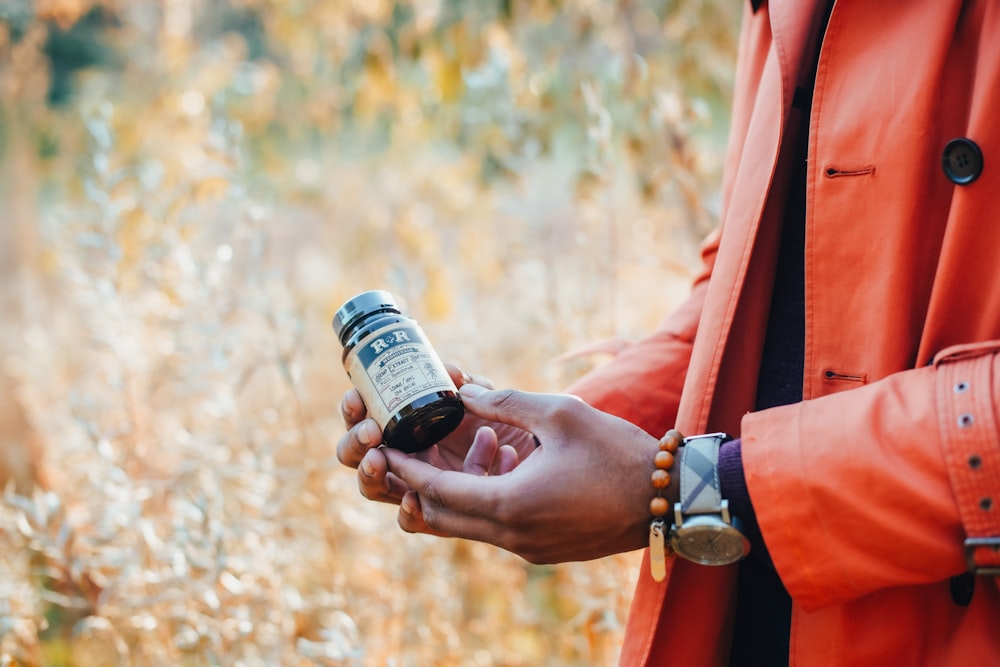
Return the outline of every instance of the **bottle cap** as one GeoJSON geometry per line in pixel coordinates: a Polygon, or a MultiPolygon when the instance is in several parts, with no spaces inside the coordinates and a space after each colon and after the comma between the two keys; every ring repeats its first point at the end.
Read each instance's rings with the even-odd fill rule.
{"type": "Polygon", "coordinates": [[[401,312],[394,298],[389,292],[382,290],[371,290],[359,294],[351,298],[336,311],[332,324],[335,333],[343,344],[349,336],[355,324],[369,315],[379,312],[401,312]]]}

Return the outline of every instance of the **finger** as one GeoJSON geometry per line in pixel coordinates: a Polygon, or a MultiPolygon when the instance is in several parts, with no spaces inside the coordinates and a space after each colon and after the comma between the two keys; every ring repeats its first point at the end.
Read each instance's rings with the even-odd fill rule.
{"type": "Polygon", "coordinates": [[[480,476],[488,474],[496,456],[499,447],[496,433],[491,427],[482,427],[477,430],[463,464],[463,472],[480,476]]]}
{"type": "Polygon", "coordinates": [[[355,425],[337,442],[337,458],[344,465],[356,468],[369,450],[376,448],[382,443],[382,431],[372,419],[365,419],[355,425]]]}
{"type": "Polygon", "coordinates": [[[450,377],[456,386],[460,388],[462,385],[471,381],[469,375],[458,366],[455,364],[445,362],[444,366],[450,377]]]}
{"type": "Polygon", "coordinates": [[[573,396],[562,394],[531,393],[512,390],[501,390],[489,391],[475,385],[464,385],[460,391],[464,405],[468,411],[488,421],[504,423],[538,435],[555,428],[561,428],[567,423],[573,424],[577,421],[574,414],[587,405],[581,400],[573,396]]]}
{"type": "Polygon", "coordinates": [[[496,470],[492,473],[502,475],[511,472],[519,463],[519,457],[516,449],[510,445],[504,445],[499,448],[497,459],[495,465],[496,470]]]}
{"type": "Polygon", "coordinates": [[[356,424],[367,416],[367,410],[359,392],[353,388],[346,391],[340,406],[343,421],[348,429],[352,428],[356,424]]]}
{"type": "Polygon", "coordinates": [[[451,537],[451,535],[442,531],[435,530],[428,526],[424,518],[419,498],[417,493],[413,491],[408,491],[403,497],[400,503],[400,510],[398,518],[398,523],[404,531],[412,533],[421,533],[435,535],[441,537],[451,537]]]}
{"type": "Polygon", "coordinates": [[[494,543],[498,526],[492,517],[496,516],[498,484],[503,478],[475,476],[455,471],[442,471],[426,463],[393,450],[385,450],[390,470],[399,477],[418,494],[424,520],[430,528],[452,535],[494,543]]]}
{"type": "Polygon", "coordinates": [[[400,503],[408,488],[404,482],[389,472],[387,462],[380,449],[369,450],[358,466],[358,483],[361,494],[371,500],[396,504],[400,503]]]}
{"type": "Polygon", "coordinates": [[[435,505],[426,499],[421,500],[416,492],[411,491],[404,496],[398,516],[398,524],[405,532],[429,534],[444,537],[460,537],[502,546],[502,531],[493,523],[487,519],[473,517],[461,516],[445,507],[435,505]]]}
{"type": "Polygon", "coordinates": [[[457,365],[450,363],[445,363],[444,365],[455,385],[459,388],[467,384],[474,384],[491,389],[494,387],[492,380],[484,375],[466,373],[457,365]]]}
{"type": "Polygon", "coordinates": [[[398,523],[404,531],[412,533],[421,533],[426,531],[427,527],[422,514],[417,493],[411,490],[404,495],[400,503],[400,510],[398,518],[398,523]]]}

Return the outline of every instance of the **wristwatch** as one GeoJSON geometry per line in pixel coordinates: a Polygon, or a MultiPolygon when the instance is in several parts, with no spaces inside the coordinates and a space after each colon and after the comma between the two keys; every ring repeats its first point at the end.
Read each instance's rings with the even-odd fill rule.
{"type": "Polygon", "coordinates": [[[750,546],[741,528],[739,520],[730,514],[727,500],[722,500],[718,472],[718,455],[721,444],[731,439],[725,432],[685,437],[680,452],[680,501],[674,505],[674,522],[670,532],[672,548],[677,555],[702,565],[725,565],[738,561],[748,553],[750,546]]]}

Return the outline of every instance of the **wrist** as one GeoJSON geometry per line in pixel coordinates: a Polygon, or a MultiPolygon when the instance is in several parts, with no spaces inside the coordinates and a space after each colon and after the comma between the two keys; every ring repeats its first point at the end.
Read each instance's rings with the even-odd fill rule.
{"type": "Polygon", "coordinates": [[[666,557],[673,554],[667,544],[668,527],[670,523],[668,516],[677,499],[676,486],[673,482],[676,478],[679,455],[679,448],[683,441],[683,435],[678,431],[671,429],[657,442],[657,450],[653,456],[653,471],[650,477],[650,481],[655,494],[649,504],[649,512],[652,517],[649,527],[649,541],[651,576],[657,582],[662,581],[666,574],[666,557]]]}
{"type": "Polygon", "coordinates": [[[749,523],[754,523],[754,512],[749,495],[743,471],[741,445],[740,438],[723,443],[720,448],[718,462],[720,485],[723,498],[728,499],[732,513],[749,523]]]}

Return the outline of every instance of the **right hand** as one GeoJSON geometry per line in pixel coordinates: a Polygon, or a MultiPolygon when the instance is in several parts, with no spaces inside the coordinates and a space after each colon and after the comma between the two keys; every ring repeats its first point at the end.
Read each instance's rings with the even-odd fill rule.
{"type": "MultiPolygon", "coordinates": [[[[537,447],[532,433],[508,425],[490,423],[468,412],[458,428],[435,445],[413,456],[440,469],[483,475],[503,474],[513,469],[537,447]]],[[[442,533],[428,529],[420,517],[419,506],[413,493],[407,496],[408,486],[388,469],[386,457],[379,448],[382,443],[382,431],[374,420],[367,416],[367,410],[359,393],[353,388],[346,392],[341,403],[341,412],[347,431],[338,441],[337,456],[340,463],[358,470],[357,478],[361,494],[368,499],[395,504],[409,503],[417,518],[413,526],[415,532],[442,533]]],[[[466,384],[475,384],[492,390],[492,382],[485,378],[468,375],[455,365],[446,364],[446,369],[458,388],[466,384]]]]}
{"type": "MultiPolygon", "coordinates": [[[[395,449],[382,449],[392,471],[412,489],[405,495],[398,518],[399,526],[409,532],[432,532],[490,543],[515,553],[535,564],[593,559],[638,548],[648,543],[652,487],[649,481],[658,440],[637,426],[568,395],[486,390],[469,386],[462,393],[467,411],[489,420],[511,424],[537,435],[542,445],[508,474],[484,477],[441,470],[395,449]]],[[[667,503],[677,500],[677,485],[673,484],[663,491],[667,503]]]]}

